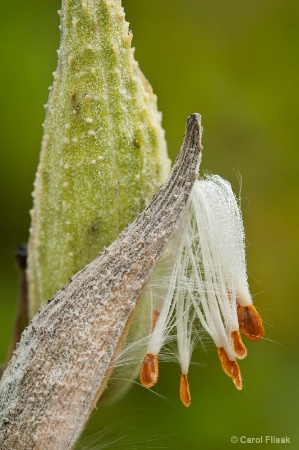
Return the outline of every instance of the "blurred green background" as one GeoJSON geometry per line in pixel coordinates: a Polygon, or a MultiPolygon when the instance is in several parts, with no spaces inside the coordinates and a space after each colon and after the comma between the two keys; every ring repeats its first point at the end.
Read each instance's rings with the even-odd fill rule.
{"type": "MultiPolygon", "coordinates": [[[[83,438],[82,448],[120,448],[127,449],[160,448],[186,450],[206,449],[211,450],[249,448],[299,448],[299,428],[298,293],[298,240],[299,218],[298,204],[299,88],[299,4],[297,0],[122,0],[134,35],[133,44],[136,48],[136,58],[158,97],[170,153],[173,160],[180,147],[186,119],[191,112],[202,113],[204,130],[202,170],[217,173],[228,179],[238,194],[240,186],[239,173],[242,177],[242,206],[247,237],[247,254],[251,289],[265,325],[266,339],[259,343],[248,343],[249,356],[240,365],[244,380],[244,391],[238,392],[222,371],[214,347],[210,344],[207,354],[199,348],[193,358],[203,366],[191,366],[190,377],[192,404],[188,410],[179,403],[178,390],[180,372],[177,364],[163,363],[159,382],[155,390],[160,397],[136,385],[117,405],[95,412],[83,438]],[[289,436],[292,444],[231,444],[232,435],[239,437],[289,436]]],[[[52,72],[56,69],[59,40],[59,18],[56,12],[61,6],[58,0],[16,0],[12,3],[1,1],[2,17],[0,31],[1,60],[0,123],[1,154],[0,175],[0,227],[1,245],[0,298],[1,303],[0,356],[4,358],[14,315],[17,277],[12,255],[17,245],[27,240],[32,186],[38,161],[44,116],[43,104],[47,102],[48,88],[52,83],[52,72]]]]}

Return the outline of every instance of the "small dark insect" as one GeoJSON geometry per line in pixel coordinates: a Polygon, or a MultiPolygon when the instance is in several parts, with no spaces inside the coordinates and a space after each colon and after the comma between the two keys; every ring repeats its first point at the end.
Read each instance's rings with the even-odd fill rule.
{"type": "Polygon", "coordinates": [[[14,254],[16,263],[18,268],[25,270],[27,267],[27,253],[28,255],[27,247],[27,243],[24,243],[19,245],[14,254]]]}

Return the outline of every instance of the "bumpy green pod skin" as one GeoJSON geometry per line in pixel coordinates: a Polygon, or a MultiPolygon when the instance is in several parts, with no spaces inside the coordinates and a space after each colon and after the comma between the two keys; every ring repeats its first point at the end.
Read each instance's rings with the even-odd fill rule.
{"type": "Polygon", "coordinates": [[[149,202],[159,186],[165,181],[170,169],[160,114],[157,109],[156,98],[134,59],[131,47],[132,35],[129,31],[120,0],[63,0],[61,15],[61,39],[58,68],[54,75],[54,82],[47,107],[41,156],[34,187],[34,205],[31,213],[32,223],[30,231],[28,272],[29,292],[29,316],[33,316],[39,308],[79,270],[95,258],[104,247],[109,245],[149,202]]]}

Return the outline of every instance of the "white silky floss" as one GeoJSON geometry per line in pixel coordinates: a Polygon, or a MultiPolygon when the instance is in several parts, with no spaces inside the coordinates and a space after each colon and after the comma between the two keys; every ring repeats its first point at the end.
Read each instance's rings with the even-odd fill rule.
{"type": "Polygon", "coordinates": [[[159,264],[147,284],[141,300],[150,304],[149,336],[147,351],[140,370],[140,383],[149,389],[158,381],[158,355],[163,345],[172,339],[176,329],[177,350],[182,372],[180,390],[180,396],[184,406],[189,406],[191,402],[189,386],[187,376],[193,349],[199,339],[201,325],[212,338],[218,348],[218,354],[225,373],[230,376],[238,389],[242,389],[242,379],[236,358],[245,358],[246,350],[241,338],[240,330],[247,339],[260,340],[264,334],[261,320],[253,305],[249,290],[246,271],[244,232],[241,214],[236,198],[229,183],[218,176],[211,176],[195,182],[186,211],[178,229],[167,248],[159,264]]]}

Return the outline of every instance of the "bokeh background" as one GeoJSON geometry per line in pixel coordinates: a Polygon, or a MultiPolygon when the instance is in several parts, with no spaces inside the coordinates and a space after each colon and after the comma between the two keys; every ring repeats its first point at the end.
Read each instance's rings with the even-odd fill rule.
{"type": "MultiPolygon", "coordinates": [[[[221,370],[216,351],[211,344],[206,352],[200,349],[195,352],[194,359],[202,365],[190,367],[192,406],[187,410],[179,403],[178,390],[180,372],[177,364],[163,363],[159,382],[155,390],[159,395],[148,392],[137,385],[116,405],[95,412],[83,438],[82,448],[104,448],[119,449],[160,448],[185,450],[250,448],[268,449],[272,447],[299,449],[299,364],[298,239],[299,219],[298,202],[299,94],[299,4],[297,0],[122,0],[134,35],[133,43],[136,48],[136,58],[158,97],[170,155],[174,159],[180,147],[186,119],[190,113],[199,112],[203,115],[204,135],[203,139],[204,151],[202,170],[217,173],[228,179],[238,194],[242,175],[242,206],[247,237],[247,251],[250,283],[255,302],[264,320],[266,337],[262,343],[248,343],[249,356],[240,364],[244,380],[244,391],[238,392],[221,370]],[[232,444],[230,436],[264,437],[268,435],[290,438],[291,444],[232,444]]],[[[16,0],[12,3],[1,0],[2,17],[0,31],[0,146],[0,225],[1,247],[0,274],[0,358],[4,359],[12,325],[17,291],[17,277],[12,255],[16,246],[27,240],[32,186],[38,161],[44,116],[43,104],[47,102],[48,88],[52,83],[52,72],[56,69],[59,34],[58,0],[16,0]]]]}

